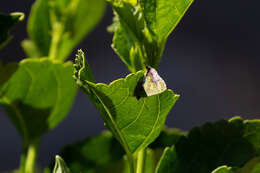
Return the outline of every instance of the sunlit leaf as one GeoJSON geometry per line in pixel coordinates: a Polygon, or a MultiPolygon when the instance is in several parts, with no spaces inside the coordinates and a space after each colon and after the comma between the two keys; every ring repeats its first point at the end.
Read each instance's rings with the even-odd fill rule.
{"type": "Polygon", "coordinates": [[[105,3],[104,0],[72,0],[68,1],[58,0],[37,0],[34,4],[32,8],[28,22],[28,26],[29,40],[27,40],[22,44],[27,54],[31,57],[36,57],[49,56],[50,58],[64,60],[71,52],[75,47],[96,25],[100,20],[103,15],[105,7],[105,3]]]}
{"type": "Polygon", "coordinates": [[[142,0],[138,1],[116,0],[107,0],[114,9],[115,15],[113,23],[109,30],[115,33],[114,35],[112,47],[131,72],[135,72],[143,69],[147,66],[150,66],[154,68],[158,68],[161,57],[162,56],[167,38],[177,25],[193,2],[193,0],[142,0]]]}
{"type": "Polygon", "coordinates": [[[179,97],[179,95],[174,94],[172,90],[167,90],[160,94],[147,97],[138,97],[136,91],[144,76],[145,71],[141,71],[128,75],[126,78],[117,80],[108,85],[100,83],[97,84],[91,81],[92,79],[87,77],[86,73],[92,74],[91,72],[86,62],[83,52],[79,51],[76,59],[75,70],[75,76],[77,83],[85,92],[100,112],[104,121],[105,121],[106,125],[128,153],[133,153],[147,147],[151,143],[158,137],[163,127],[168,114],[179,97]],[[85,75],[81,75],[82,72],[85,75]]]}
{"type": "Polygon", "coordinates": [[[20,62],[16,70],[12,75],[3,85],[0,89],[0,104],[4,106],[7,112],[9,117],[18,130],[24,141],[27,145],[32,140],[39,137],[45,132],[53,128],[66,116],[72,105],[76,92],[76,86],[71,75],[73,71],[73,65],[69,62],[64,64],[46,59],[27,59],[20,62]]]}

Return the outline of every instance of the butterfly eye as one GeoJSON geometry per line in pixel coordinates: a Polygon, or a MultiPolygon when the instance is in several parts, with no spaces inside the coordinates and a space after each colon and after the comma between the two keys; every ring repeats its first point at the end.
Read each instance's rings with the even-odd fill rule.
{"type": "Polygon", "coordinates": [[[162,93],[163,92],[167,89],[166,85],[164,81],[159,75],[157,71],[153,68],[149,67],[147,67],[147,73],[145,75],[145,79],[143,85],[143,87],[145,91],[147,96],[150,96],[162,93]]]}

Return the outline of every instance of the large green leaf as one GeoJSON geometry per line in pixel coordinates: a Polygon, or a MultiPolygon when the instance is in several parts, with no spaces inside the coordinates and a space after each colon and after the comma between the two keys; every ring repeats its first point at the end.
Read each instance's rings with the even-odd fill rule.
{"type": "Polygon", "coordinates": [[[23,46],[27,54],[31,57],[37,57],[48,56],[52,58],[63,60],[67,57],[79,42],[83,39],[86,34],[90,32],[99,21],[103,15],[105,7],[105,3],[104,0],[41,0],[37,0],[33,6],[30,15],[28,23],[28,31],[30,40],[23,41],[23,46]]]}
{"type": "Polygon", "coordinates": [[[85,59],[83,52],[79,51],[76,59],[75,70],[76,68],[75,76],[77,83],[85,92],[100,112],[104,121],[113,134],[122,145],[126,152],[130,154],[145,148],[157,138],[164,125],[166,117],[179,97],[179,95],[174,94],[172,90],[167,90],[160,94],[147,97],[142,97],[138,98],[136,90],[143,79],[145,71],[141,71],[128,75],[126,78],[117,80],[108,85],[100,83],[97,84],[93,82],[93,77],[89,78],[86,76],[92,76],[85,59]]]}
{"type": "Polygon", "coordinates": [[[194,0],[142,0],[138,1],[134,0],[124,0],[120,1],[116,0],[107,0],[111,5],[115,12],[115,19],[110,31],[112,30],[114,33],[113,43],[112,46],[115,51],[126,65],[131,72],[135,72],[145,68],[145,66],[150,66],[156,68],[158,67],[161,57],[163,53],[166,41],[169,35],[177,25],[193,1],[194,0]]]}
{"type": "MultiPolygon", "coordinates": [[[[222,165],[226,165],[232,167],[241,167],[254,157],[258,156],[259,151],[258,134],[259,133],[256,129],[260,127],[258,120],[251,120],[243,121],[240,117],[236,117],[228,121],[226,120],[221,120],[217,122],[213,123],[207,123],[201,127],[195,127],[189,132],[187,136],[180,137],[175,145],[175,151],[171,152],[174,159],[175,164],[173,165],[176,170],[175,173],[189,173],[194,171],[195,169],[197,173],[207,173],[212,171],[216,168],[222,165]]],[[[162,158],[161,162],[163,162],[162,160],[171,161],[171,160],[162,158]]]]}
{"type": "Polygon", "coordinates": [[[71,76],[73,72],[73,68],[72,63],[68,62],[64,64],[63,63],[55,62],[45,58],[41,59],[27,59],[20,62],[16,71],[12,75],[9,80],[7,80],[0,90],[0,102],[5,108],[11,120],[18,130],[23,139],[24,139],[25,145],[41,135],[48,130],[53,128],[63,119],[70,109],[76,93],[76,86],[71,76]]]}
{"type": "Polygon", "coordinates": [[[10,36],[9,35],[9,31],[15,24],[24,19],[24,15],[23,13],[15,12],[16,13],[11,13],[8,15],[0,13],[0,49],[6,45],[8,41],[10,41],[12,37],[10,36]]]}

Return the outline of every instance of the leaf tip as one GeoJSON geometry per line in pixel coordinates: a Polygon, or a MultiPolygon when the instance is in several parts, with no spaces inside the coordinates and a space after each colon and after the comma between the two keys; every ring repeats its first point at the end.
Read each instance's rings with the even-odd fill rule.
{"type": "Polygon", "coordinates": [[[85,53],[81,50],[83,49],[79,49],[77,53],[75,58],[74,69],[74,74],[73,76],[76,81],[77,84],[81,86],[84,82],[85,83],[84,81],[94,82],[94,79],[90,69],[90,67],[86,59],[85,58],[85,53]]]}
{"type": "Polygon", "coordinates": [[[21,12],[14,12],[9,14],[11,15],[11,16],[18,19],[19,20],[16,20],[20,22],[24,20],[25,16],[25,14],[21,12]]]}
{"type": "Polygon", "coordinates": [[[70,171],[65,162],[59,155],[56,155],[55,158],[55,164],[54,168],[53,173],[70,173],[70,171]]]}

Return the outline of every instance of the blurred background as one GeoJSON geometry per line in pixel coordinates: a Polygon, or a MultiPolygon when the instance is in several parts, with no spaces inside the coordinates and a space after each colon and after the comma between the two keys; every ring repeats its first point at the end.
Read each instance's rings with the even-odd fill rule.
{"type": "MultiPolygon", "coordinates": [[[[164,78],[168,87],[182,96],[169,115],[167,121],[167,126],[188,130],[194,126],[199,126],[206,122],[234,116],[241,116],[248,119],[260,118],[260,24],[259,20],[260,16],[259,9],[260,2],[256,1],[232,0],[220,0],[216,1],[196,0],[168,40],[159,70],[160,75],[164,78]]],[[[98,135],[105,128],[102,120],[98,112],[83,93],[79,91],[72,109],[67,117],[57,128],[43,136],[38,161],[40,166],[46,166],[55,156],[64,145],[73,143],[88,136],[98,135]]],[[[113,36],[106,32],[106,27],[111,24],[113,15],[111,8],[107,7],[106,14],[95,30],[82,42],[78,48],[82,48],[86,53],[95,77],[98,82],[108,83],[129,73],[127,69],[110,47],[113,36]]],[[[11,170],[18,167],[22,144],[21,139],[4,112],[0,106],[0,171],[11,170]]],[[[21,60],[26,57],[19,43],[27,37],[26,26],[26,20],[15,26],[12,31],[14,38],[0,53],[0,58],[5,63],[21,60]]],[[[6,0],[1,2],[0,11],[7,13],[18,11],[23,12],[28,16],[33,0],[6,0]]],[[[76,50],[69,59],[73,60],[76,50]]]]}

